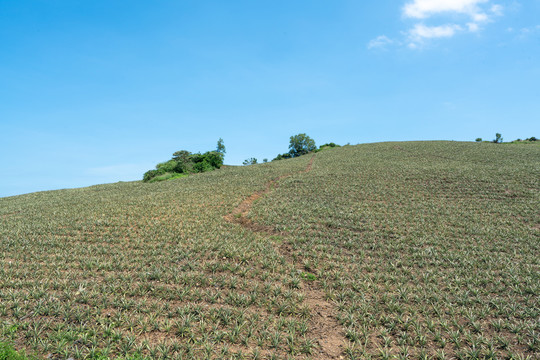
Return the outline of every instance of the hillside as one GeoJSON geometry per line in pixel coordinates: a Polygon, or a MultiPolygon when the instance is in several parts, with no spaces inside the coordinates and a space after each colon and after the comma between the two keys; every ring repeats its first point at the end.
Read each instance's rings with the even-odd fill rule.
{"type": "Polygon", "coordinates": [[[131,182],[38,193],[0,199],[0,341],[42,358],[182,358],[293,359],[418,358],[540,358],[540,145],[437,142],[371,143],[331,149],[289,160],[244,167],[232,167],[158,183],[131,182]]]}

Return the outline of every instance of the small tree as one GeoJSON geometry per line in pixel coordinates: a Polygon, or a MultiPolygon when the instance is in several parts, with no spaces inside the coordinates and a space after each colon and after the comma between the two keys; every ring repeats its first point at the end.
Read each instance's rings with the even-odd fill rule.
{"type": "Polygon", "coordinates": [[[315,141],[308,136],[304,133],[299,134],[290,137],[289,153],[291,154],[291,157],[295,157],[303,155],[315,150],[316,149],[315,141]]]}
{"type": "Polygon", "coordinates": [[[226,150],[223,139],[221,138],[220,137],[217,143],[217,146],[216,151],[224,155],[226,152],[226,150]]]}
{"type": "Polygon", "coordinates": [[[253,158],[251,158],[244,160],[243,164],[244,166],[257,164],[257,159],[252,157],[253,158]]]}
{"type": "Polygon", "coordinates": [[[494,143],[502,143],[503,141],[502,135],[500,133],[496,133],[496,138],[493,140],[491,141],[494,143]]]}
{"type": "Polygon", "coordinates": [[[482,138],[476,138],[476,140],[474,141],[478,142],[482,142],[482,138]]]}

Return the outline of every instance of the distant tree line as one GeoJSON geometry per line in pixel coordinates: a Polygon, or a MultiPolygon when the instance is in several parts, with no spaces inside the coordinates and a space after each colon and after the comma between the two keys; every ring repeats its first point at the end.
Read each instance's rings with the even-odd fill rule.
{"type": "MultiPolygon", "coordinates": [[[[496,138],[490,141],[483,141],[482,137],[481,139],[480,137],[475,139],[476,142],[489,142],[497,144],[499,144],[503,143],[503,139],[501,134],[500,133],[496,133],[495,137],[496,138]]],[[[525,140],[519,139],[515,140],[510,143],[523,142],[534,142],[539,140],[535,137],[529,137],[531,138],[523,139],[525,140]]]]}
{"type": "MultiPolygon", "coordinates": [[[[167,180],[182,177],[194,173],[200,173],[222,168],[226,149],[222,138],[220,138],[217,143],[216,150],[199,153],[192,153],[186,150],[182,150],[174,152],[170,160],[157,164],[155,168],[146,172],[143,176],[143,182],[153,182],[167,180]]],[[[290,136],[289,151],[285,153],[277,155],[272,161],[298,157],[313,152],[317,152],[329,148],[339,147],[340,146],[332,142],[317,147],[314,140],[304,133],[290,136]]],[[[256,158],[252,157],[244,160],[243,165],[253,165],[259,163],[256,158]]],[[[268,159],[264,158],[262,163],[267,163],[268,159]]]]}

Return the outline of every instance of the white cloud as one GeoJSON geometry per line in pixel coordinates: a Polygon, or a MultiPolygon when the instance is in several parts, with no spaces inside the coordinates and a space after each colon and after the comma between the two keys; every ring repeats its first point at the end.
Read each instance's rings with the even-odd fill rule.
{"type": "Polygon", "coordinates": [[[496,4],[490,4],[490,0],[409,0],[402,9],[404,18],[418,19],[422,19],[423,23],[417,23],[410,29],[406,32],[409,38],[409,47],[413,48],[417,48],[424,43],[426,39],[449,38],[460,32],[477,32],[481,30],[484,25],[492,21],[492,17],[503,15],[503,6],[496,4]],[[436,22],[435,24],[425,25],[424,21],[436,22]]]}
{"type": "Polygon", "coordinates": [[[458,13],[470,15],[472,18],[482,12],[481,11],[479,5],[480,4],[489,2],[489,0],[413,0],[413,2],[406,4],[403,10],[404,11],[404,15],[411,18],[424,19],[436,14],[445,13],[458,13]]]}
{"type": "Polygon", "coordinates": [[[454,24],[439,26],[426,26],[423,24],[416,24],[413,29],[410,30],[409,33],[412,39],[415,39],[419,41],[423,39],[450,37],[454,36],[456,32],[463,29],[459,26],[454,24]]]}
{"type": "Polygon", "coordinates": [[[380,48],[378,49],[387,48],[385,47],[394,43],[394,41],[384,35],[381,35],[376,38],[371,40],[367,45],[368,49],[369,49],[380,48]]]}
{"type": "Polygon", "coordinates": [[[488,24],[494,21],[496,17],[503,15],[504,9],[502,5],[494,3],[500,0],[404,0],[405,3],[402,8],[403,19],[409,19],[413,21],[409,29],[401,32],[406,40],[392,40],[385,36],[380,36],[370,41],[367,45],[368,49],[383,48],[391,44],[398,45],[408,44],[407,46],[414,49],[423,47],[430,39],[451,38],[458,34],[475,33],[479,32],[488,24]]]}

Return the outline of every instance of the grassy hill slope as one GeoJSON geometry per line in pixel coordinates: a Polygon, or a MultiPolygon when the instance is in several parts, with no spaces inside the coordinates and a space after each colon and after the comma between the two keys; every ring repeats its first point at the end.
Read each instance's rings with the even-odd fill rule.
{"type": "Polygon", "coordinates": [[[540,256],[540,147],[533,145],[504,145],[444,142],[374,143],[328,150],[294,159],[246,167],[228,167],[217,171],[154,184],[134,182],[31,194],[0,199],[0,340],[43,357],[60,358],[152,357],[201,358],[374,358],[406,357],[473,358],[538,357],[540,353],[540,256]]]}

